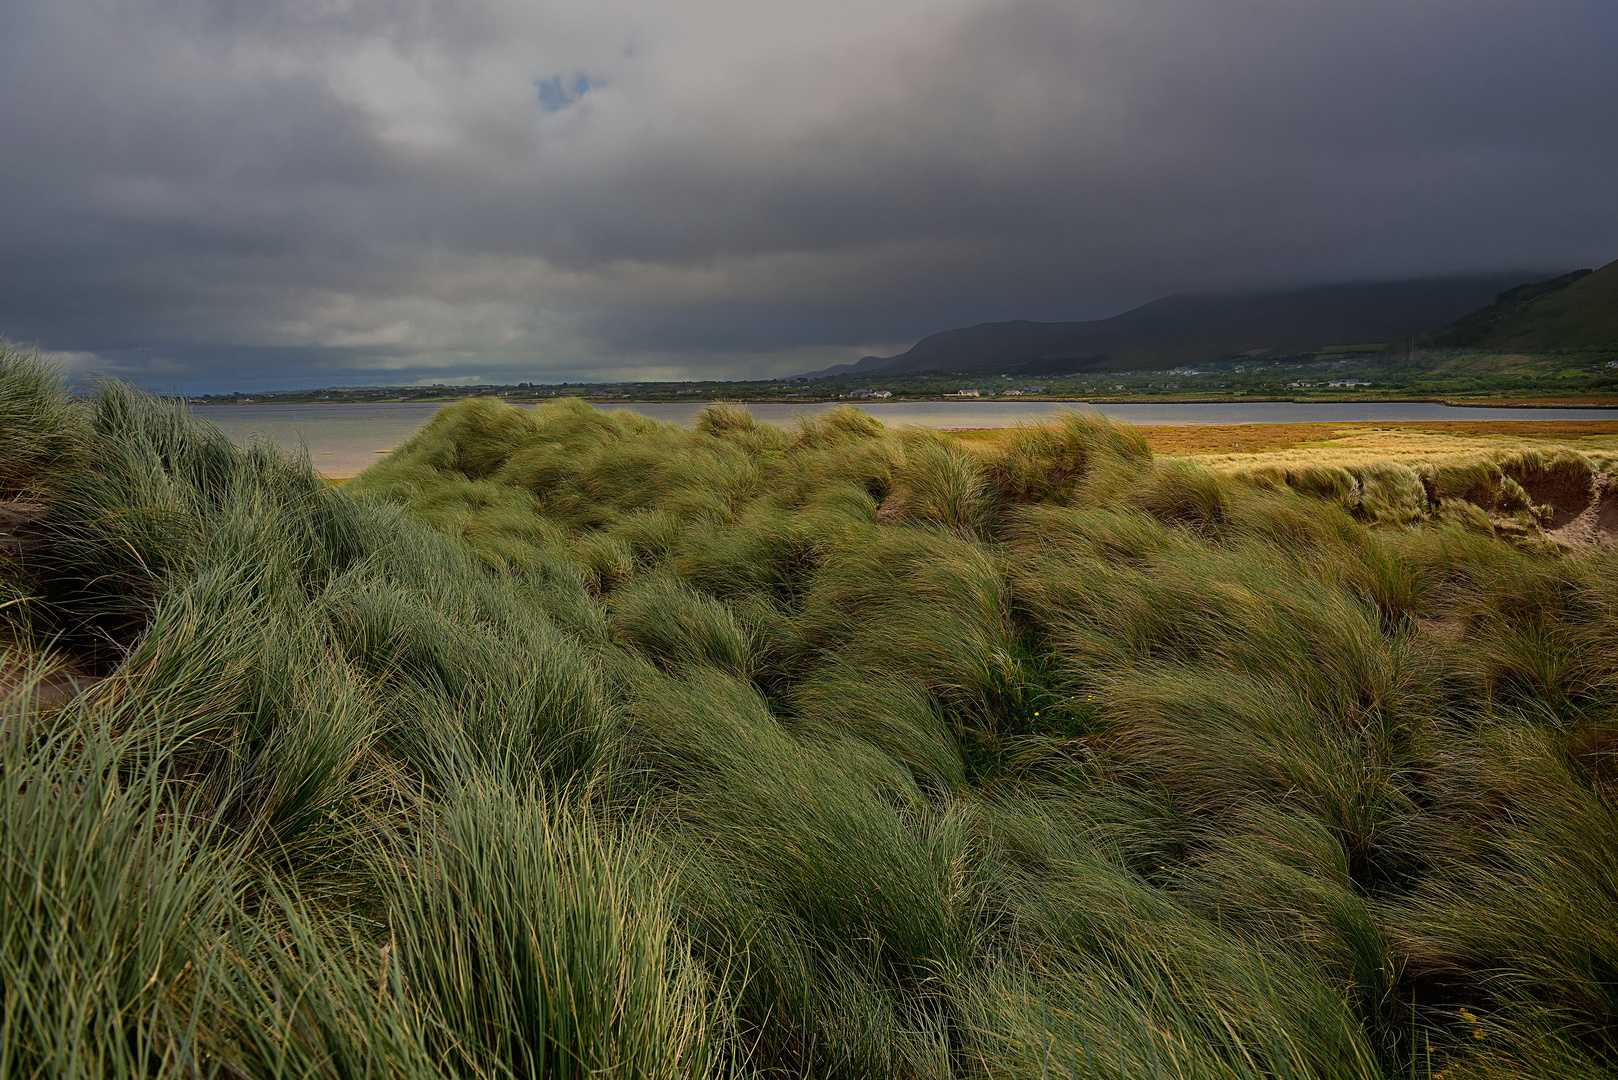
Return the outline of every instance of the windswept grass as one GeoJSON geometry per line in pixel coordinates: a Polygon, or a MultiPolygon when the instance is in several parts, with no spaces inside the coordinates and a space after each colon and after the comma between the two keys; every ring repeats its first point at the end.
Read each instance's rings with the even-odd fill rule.
{"type": "Polygon", "coordinates": [[[534,411],[481,401],[443,410],[405,446],[340,490],[269,447],[238,448],[179,408],[111,382],[76,400],[26,355],[0,361],[0,478],[48,507],[42,545],[0,566],[9,605],[0,786],[3,1076],[934,1077],[1592,1077],[1618,1074],[1618,547],[1544,539],[1611,463],[1597,453],[1516,446],[1425,457],[1229,463],[1154,457],[1138,432],[1082,416],[977,442],[882,427],[857,410],[836,410],[783,431],[735,407],[711,407],[691,431],[566,400],[534,411]],[[44,691],[64,656],[96,678],[66,702],[44,691]]]}

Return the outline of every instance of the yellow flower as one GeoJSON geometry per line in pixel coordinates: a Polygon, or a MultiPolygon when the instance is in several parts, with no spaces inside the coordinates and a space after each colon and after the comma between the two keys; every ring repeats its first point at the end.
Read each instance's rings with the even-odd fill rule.
{"type": "Polygon", "coordinates": [[[1475,1024],[1477,1023],[1477,1017],[1472,1013],[1463,1007],[1460,1012],[1460,1014],[1467,1022],[1475,1024]]]}
{"type": "Polygon", "coordinates": [[[1478,1039],[1482,1039],[1485,1037],[1485,1033],[1481,1030],[1475,1030],[1473,1033],[1474,1038],[1478,1039]]]}

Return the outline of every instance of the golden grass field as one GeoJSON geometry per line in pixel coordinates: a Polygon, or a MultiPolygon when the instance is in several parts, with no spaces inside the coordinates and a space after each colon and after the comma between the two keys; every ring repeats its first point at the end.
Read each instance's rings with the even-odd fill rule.
{"type": "MultiPolygon", "coordinates": [[[[1618,456],[1618,419],[1607,421],[1449,421],[1390,424],[1373,422],[1160,426],[1140,428],[1153,453],[1165,456],[1189,456],[1218,471],[1237,471],[1261,458],[1267,463],[1342,464],[1512,450],[1528,447],[1544,449],[1563,445],[1597,457],[1618,456]]],[[[1016,428],[966,430],[956,433],[968,446],[996,447],[1011,437],[1016,428]]]]}

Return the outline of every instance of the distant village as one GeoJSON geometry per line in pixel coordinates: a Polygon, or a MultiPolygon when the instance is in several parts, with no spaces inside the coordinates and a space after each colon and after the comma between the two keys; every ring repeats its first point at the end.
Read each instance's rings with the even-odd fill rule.
{"type": "MultiPolygon", "coordinates": [[[[1013,397],[1045,393],[1046,386],[1027,386],[1000,391],[965,388],[943,395],[949,397],[975,398],[1000,396],[1005,397],[1013,397]]],[[[852,390],[838,395],[838,399],[859,400],[877,399],[882,400],[890,399],[894,396],[893,392],[883,389],[861,389],[852,390]]],[[[807,393],[787,394],[787,399],[806,399],[814,395],[807,393]]]]}

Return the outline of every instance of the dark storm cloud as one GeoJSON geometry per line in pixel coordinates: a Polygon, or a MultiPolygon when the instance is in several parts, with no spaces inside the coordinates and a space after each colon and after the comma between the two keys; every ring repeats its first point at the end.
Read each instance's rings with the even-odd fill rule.
{"type": "Polygon", "coordinates": [[[548,3],[525,0],[86,0],[13,0],[0,22],[0,332],[151,383],[189,388],[406,381],[438,376],[512,378],[786,372],[904,346],[928,331],[987,318],[1097,317],[1171,291],[1598,263],[1617,256],[1618,12],[1608,0],[1369,0],[1351,5],[1290,0],[867,0],[548,3]]]}

